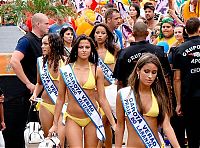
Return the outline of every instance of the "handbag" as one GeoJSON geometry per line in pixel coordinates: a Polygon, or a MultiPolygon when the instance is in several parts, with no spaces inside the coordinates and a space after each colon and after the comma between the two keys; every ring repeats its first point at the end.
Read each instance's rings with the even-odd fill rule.
{"type": "Polygon", "coordinates": [[[38,111],[36,109],[36,102],[34,103],[32,103],[29,109],[28,116],[28,118],[25,130],[24,131],[24,137],[25,143],[27,147],[31,145],[29,144],[37,144],[41,143],[44,139],[44,133],[40,124],[39,116],[38,115],[38,111]]]}
{"type": "Polygon", "coordinates": [[[52,133],[52,136],[50,137],[45,138],[44,141],[39,144],[38,148],[61,148],[60,144],[60,140],[58,139],[58,135],[56,133],[52,133]]]}

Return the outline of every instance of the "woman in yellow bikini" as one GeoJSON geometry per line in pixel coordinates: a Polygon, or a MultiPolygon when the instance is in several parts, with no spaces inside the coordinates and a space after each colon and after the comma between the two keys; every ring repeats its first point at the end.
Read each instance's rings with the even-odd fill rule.
{"type": "MultiPolygon", "coordinates": [[[[112,72],[113,72],[116,61],[116,56],[119,49],[118,48],[114,46],[113,41],[114,43],[114,37],[112,33],[108,28],[106,24],[102,23],[95,25],[92,31],[91,32],[90,37],[94,39],[96,46],[97,51],[99,56],[102,61],[103,62],[108,66],[111,71],[112,72]]],[[[108,86],[116,82],[111,82],[105,78],[104,84],[106,92],[106,96],[108,100],[111,107],[112,112],[115,116],[116,112],[115,110],[116,108],[116,96],[112,97],[111,93],[116,95],[117,91],[117,86],[115,90],[114,88],[112,93],[111,91],[109,95],[107,92],[107,86],[108,86]],[[111,97],[108,96],[110,95],[111,97]]],[[[112,146],[112,133],[111,126],[106,116],[103,116],[103,121],[105,129],[106,136],[105,147],[107,148],[111,148],[112,146]]]]}
{"type": "Polygon", "coordinates": [[[117,96],[117,126],[115,134],[115,140],[116,148],[122,147],[123,138],[125,123],[126,121],[128,132],[127,147],[143,148],[148,147],[158,147],[162,148],[164,145],[163,141],[161,140],[158,132],[159,127],[162,127],[165,134],[169,140],[172,146],[176,148],[180,148],[179,144],[177,140],[173,129],[170,123],[171,109],[171,105],[166,84],[161,65],[158,58],[154,54],[146,53],[139,59],[133,71],[128,80],[129,86],[119,90],[117,96]]]}
{"type": "MultiPolygon", "coordinates": [[[[38,101],[36,99],[38,95],[42,92],[42,95],[41,96],[42,100],[39,100],[39,117],[41,122],[42,128],[44,131],[45,137],[49,136],[48,135],[49,130],[51,127],[53,123],[53,118],[57,94],[57,90],[59,81],[59,67],[63,66],[64,65],[65,57],[63,56],[64,52],[64,46],[61,38],[56,34],[48,34],[43,37],[42,42],[42,50],[43,56],[38,58],[38,62],[37,66],[38,68],[37,79],[37,83],[35,89],[31,98],[31,100],[36,101],[38,101]],[[50,82],[52,82],[52,85],[50,85],[50,82]],[[52,93],[52,90],[56,92],[52,93]],[[43,93],[42,91],[44,87],[44,89],[43,93]],[[51,88],[53,89],[49,89],[49,87],[51,88]],[[54,87],[55,89],[52,88],[54,87]]],[[[62,129],[64,128],[60,120],[59,125],[59,139],[61,140],[61,144],[63,144],[64,140],[65,132],[64,134],[62,129]]]]}
{"type": "Polygon", "coordinates": [[[101,68],[97,65],[98,59],[98,55],[94,45],[93,40],[89,37],[84,35],[80,35],[76,40],[71,52],[69,59],[69,64],[68,64],[60,69],[62,77],[60,77],[59,85],[58,96],[55,109],[54,122],[52,127],[49,131],[50,135],[53,132],[57,131],[58,126],[58,122],[62,107],[65,101],[66,96],[68,104],[66,114],[66,126],[65,130],[69,147],[97,147],[98,142],[98,138],[101,140],[105,140],[105,134],[102,121],[99,112],[99,105],[102,107],[109,120],[114,127],[115,123],[108,102],[105,95],[104,86],[104,77],[101,68]]]}

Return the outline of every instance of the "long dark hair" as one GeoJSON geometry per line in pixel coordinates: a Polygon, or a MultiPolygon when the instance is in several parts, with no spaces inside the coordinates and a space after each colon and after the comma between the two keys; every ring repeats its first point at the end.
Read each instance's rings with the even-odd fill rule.
{"type": "Polygon", "coordinates": [[[96,65],[97,67],[98,59],[98,54],[96,50],[95,45],[92,39],[92,38],[89,37],[85,35],[80,35],[75,41],[74,46],[72,48],[71,53],[69,57],[68,63],[75,63],[73,62],[77,61],[78,55],[78,47],[81,40],[88,40],[90,42],[91,48],[91,52],[88,60],[90,60],[88,61],[96,65]]]}
{"type": "Polygon", "coordinates": [[[134,3],[132,3],[131,5],[130,3],[129,9],[130,11],[130,7],[134,7],[137,12],[136,18],[138,18],[140,15],[140,8],[138,4],[134,3]]]}
{"type": "Polygon", "coordinates": [[[57,72],[58,70],[59,64],[59,60],[62,59],[64,61],[65,60],[63,56],[64,54],[64,45],[62,40],[60,36],[55,33],[49,33],[51,34],[47,34],[44,36],[48,36],[48,40],[51,51],[49,55],[45,56],[44,55],[43,65],[44,67],[44,65],[47,61],[49,58],[49,66],[51,67],[53,63],[53,68],[54,72],[57,72]]]}
{"type": "Polygon", "coordinates": [[[65,32],[69,30],[73,32],[73,36],[72,45],[74,44],[76,38],[76,34],[74,30],[71,26],[66,26],[68,27],[63,27],[60,32],[60,35],[63,40],[64,43],[64,36],[65,32]]]}
{"type": "Polygon", "coordinates": [[[142,103],[140,99],[139,90],[139,83],[140,79],[138,79],[137,72],[137,70],[141,70],[143,66],[149,63],[153,63],[158,69],[157,73],[157,77],[153,83],[152,82],[151,88],[157,100],[159,108],[158,123],[160,125],[163,123],[166,112],[170,117],[172,115],[171,100],[169,99],[169,95],[166,83],[163,72],[161,64],[159,60],[156,55],[149,53],[144,53],[139,59],[137,62],[135,67],[132,73],[129,77],[128,83],[131,88],[134,92],[135,96],[139,111],[143,114],[143,110],[142,103]]]}
{"type": "Polygon", "coordinates": [[[110,30],[109,30],[108,26],[104,23],[100,23],[96,25],[95,25],[91,32],[89,36],[93,39],[94,39],[95,43],[96,47],[97,46],[97,42],[95,41],[95,37],[94,37],[97,27],[101,26],[105,28],[108,38],[107,39],[105,42],[105,47],[113,56],[115,53],[115,48],[113,43],[114,41],[114,36],[110,30]]]}

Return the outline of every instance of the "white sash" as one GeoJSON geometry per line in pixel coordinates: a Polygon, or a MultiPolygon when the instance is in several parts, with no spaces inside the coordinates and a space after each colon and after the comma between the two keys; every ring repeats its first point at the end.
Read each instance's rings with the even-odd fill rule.
{"type": "MultiPolygon", "coordinates": [[[[43,57],[39,57],[37,61],[38,64],[40,77],[45,90],[46,90],[47,93],[54,104],[56,104],[57,97],[58,95],[58,90],[51,78],[49,74],[47,62],[45,64],[43,68],[43,57]]],[[[64,104],[62,109],[62,113],[66,112],[67,107],[66,104],[64,104]]]]}
{"type": "Polygon", "coordinates": [[[98,64],[101,68],[103,72],[104,76],[106,79],[110,84],[114,84],[115,82],[115,78],[111,77],[113,76],[113,73],[111,69],[105,64],[101,58],[98,58],[98,64]]]}
{"type": "Polygon", "coordinates": [[[97,136],[101,141],[105,140],[105,133],[101,117],[100,115],[91,101],[87,95],[81,87],[78,82],[76,78],[70,65],[70,64],[67,65],[60,68],[60,72],[66,85],[75,99],[78,103],[82,109],[87,115],[91,120],[93,122],[97,129],[97,136]]]}
{"type": "Polygon", "coordinates": [[[140,113],[138,112],[134,94],[130,87],[124,87],[126,88],[122,88],[120,92],[121,98],[125,112],[126,113],[129,120],[132,125],[136,131],[140,138],[143,142],[147,148],[160,148],[160,146],[158,142],[150,128],[143,117],[142,117],[140,113]]]}

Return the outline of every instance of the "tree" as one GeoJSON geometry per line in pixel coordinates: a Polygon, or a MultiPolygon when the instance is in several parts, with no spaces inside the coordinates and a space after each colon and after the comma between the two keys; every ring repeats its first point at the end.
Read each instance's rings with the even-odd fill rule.
{"type": "Polygon", "coordinates": [[[21,0],[17,0],[11,3],[7,3],[0,6],[0,16],[2,16],[6,22],[12,20],[13,24],[17,24],[26,16],[24,15],[28,12],[33,14],[36,13],[40,12],[45,14],[51,17],[52,16],[58,15],[65,16],[73,16],[74,14],[74,13],[71,7],[68,7],[64,5],[62,5],[62,3],[57,0],[56,2],[52,3],[51,0],[26,0],[28,1],[21,0]]]}

